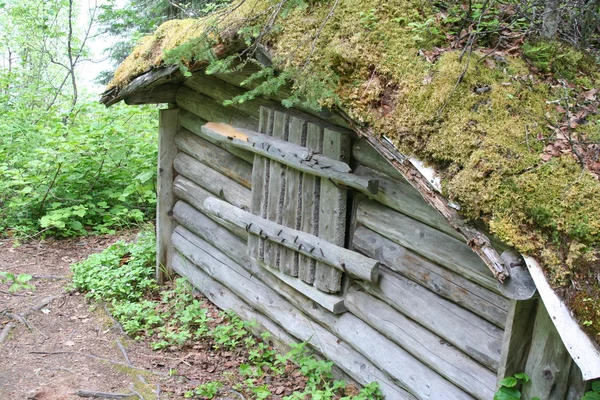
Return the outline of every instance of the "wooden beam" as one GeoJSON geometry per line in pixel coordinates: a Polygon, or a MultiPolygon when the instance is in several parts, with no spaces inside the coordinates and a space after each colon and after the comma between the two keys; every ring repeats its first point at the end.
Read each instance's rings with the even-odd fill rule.
{"type": "Polygon", "coordinates": [[[385,144],[371,128],[361,128],[349,117],[344,114],[343,116],[357,134],[368,142],[414,187],[419,191],[428,203],[442,214],[453,228],[463,236],[469,246],[484,262],[498,281],[502,282],[510,276],[509,270],[485,234],[469,225],[449,203],[413,165],[407,158],[400,153],[391,145],[385,144]]]}
{"type": "Polygon", "coordinates": [[[220,147],[209,142],[186,130],[182,129],[175,137],[175,143],[178,148],[197,160],[247,188],[250,189],[252,184],[252,165],[239,158],[220,147]]]}
{"type": "Polygon", "coordinates": [[[184,153],[179,153],[174,160],[174,167],[177,172],[196,183],[218,197],[239,208],[246,210],[250,210],[252,191],[233,180],[198,161],[194,158],[184,153]]]}
{"type": "MultiPolygon", "coordinates": [[[[379,382],[382,393],[389,399],[408,400],[416,400],[417,398],[382,371],[349,344],[343,341],[309,318],[297,308],[284,299],[280,295],[257,279],[245,278],[248,274],[242,267],[225,259],[225,264],[209,255],[206,251],[190,243],[185,248],[177,249],[182,252],[174,257],[183,257],[182,262],[188,260],[214,279],[223,284],[243,300],[283,327],[293,336],[301,341],[305,341],[317,351],[335,363],[346,373],[361,384],[365,385],[373,381],[379,382]]],[[[190,268],[187,275],[192,275],[195,270],[190,268]]],[[[206,248],[209,252],[214,253],[208,244],[206,248]]]]}
{"type": "Polygon", "coordinates": [[[495,390],[496,378],[495,374],[456,348],[447,344],[439,337],[377,298],[364,292],[355,286],[351,286],[346,294],[345,304],[349,311],[373,327],[435,371],[477,399],[486,400],[493,398],[495,390]]]}
{"type": "Polygon", "coordinates": [[[358,205],[357,214],[358,223],[405,247],[418,254],[451,270],[499,294],[498,282],[489,272],[486,266],[478,256],[470,250],[466,244],[451,237],[440,231],[393,210],[372,200],[364,200],[358,205]]]}
{"type": "Polygon", "coordinates": [[[347,164],[314,154],[306,148],[280,140],[275,139],[260,133],[243,129],[235,129],[224,124],[209,123],[201,127],[202,132],[220,142],[229,143],[234,146],[250,151],[301,171],[330,180],[340,185],[351,187],[366,193],[376,194],[378,189],[378,181],[365,179],[352,174],[350,168],[347,164]],[[232,136],[234,131],[240,132],[237,138],[232,136]]]}
{"type": "Polygon", "coordinates": [[[176,83],[166,83],[151,88],[132,93],[129,97],[124,98],[124,102],[128,105],[157,104],[164,103],[176,103],[176,94],[182,84],[176,83]]]}
{"type": "Polygon", "coordinates": [[[539,299],[535,298],[521,301],[516,300],[512,300],[507,319],[506,326],[503,338],[501,354],[497,377],[498,381],[510,376],[524,371],[527,358],[531,344],[534,323],[539,299]]]}
{"type": "Polygon", "coordinates": [[[396,272],[412,280],[445,298],[475,313],[498,326],[504,328],[510,303],[506,298],[475,283],[450,270],[430,261],[365,227],[361,226],[355,230],[352,243],[354,249],[372,258],[377,259],[384,265],[396,272]]]}
{"type": "MultiPolygon", "coordinates": [[[[212,194],[190,180],[182,176],[177,176],[173,185],[173,190],[176,196],[197,209],[204,212],[204,207],[203,203],[206,198],[212,196],[212,194]]],[[[247,240],[249,235],[247,231],[235,225],[221,219],[220,219],[213,215],[208,215],[211,219],[217,222],[231,232],[242,239],[247,240]]],[[[178,207],[176,203],[174,208],[178,207]]]]}
{"type": "Polygon", "coordinates": [[[209,197],[204,200],[202,211],[227,221],[244,229],[251,233],[299,252],[314,259],[325,263],[341,271],[346,272],[355,279],[376,282],[378,278],[379,262],[344,248],[332,244],[313,235],[272,222],[235,207],[215,197],[209,197]]]}
{"type": "Polygon", "coordinates": [[[171,261],[173,248],[170,242],[170,237],[173,230],[173,225],[171,213],[175,200],[173,192],[173,182],[174,176],[173,161],[177,151],[174,142],[174,138],[178,128],[178,121],[179,109],[165,109],[160,111],[159,118],[158,168],[157,201],[157,205],[156,228],[157,232],[156,277],[157,281],[162,284],[165,278],[165,274],[171,271],[170,261],[171,261]]]}

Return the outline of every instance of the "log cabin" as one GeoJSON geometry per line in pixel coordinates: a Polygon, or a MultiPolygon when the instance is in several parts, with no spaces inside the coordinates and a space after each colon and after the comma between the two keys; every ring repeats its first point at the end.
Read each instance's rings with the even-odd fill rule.
{"type": "Polygon", "coordinates": [[[280,343],[307,342],[316,353],[334,362],[344,376],[364,385],[376,380],[386,399],[492,399],[501,379],[524,371],[531,379],[522,389],[524,399],[580,399],[600,375],[600,353],[596,342],[584,330],[548,279],[538,259],[491,235],[487,227],[462,217],[461,207],[445,195],[436,170],[416,157],[404,154],[398,143],[338,109],[316,109],[299,104],[284,108],[281,102],[299,90],[291,84],[242,102],[227,102],[253,89],[244,83],[259,65],[271,66],[270,54],[264,49],[252,55],[254,62],[227,73],[207,73],[206,63],[196,63],[183,72],[177,64],[160,61],[140,70],[128,70],[125,83],[109,87],[100,100],[108,106],[123,101],[127,104],[167,104],[159,113],[159,139],[157,221],[157,279],[162,280],[166,269],[183,276],[220,308],[234,310],[242,319],[254,320],[280,343]]]}

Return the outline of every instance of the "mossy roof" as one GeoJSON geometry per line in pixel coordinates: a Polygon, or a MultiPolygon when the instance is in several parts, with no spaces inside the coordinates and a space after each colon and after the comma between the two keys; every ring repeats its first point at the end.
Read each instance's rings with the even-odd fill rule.
{"type": "MultiPolygon", "coordinates": [[[[292,71],[298,77],[292,85],[306,97],[318,100],[322,105],[340,108],[355,121],[368,125],[380,135],[392,140],[403,153],[416,156],[434,166],[442,177],[444,195],[461,206],[465,217],[484,221],[491,233],[525,254],[534,256],[544,268],[548,280],[569,305],[588,334],[600,342],[600,165],[600,117],[597,112],[600,83],[599,66],[586,54],[556,43],[526,44],[520,51],[495,53],[481,49],[465,53],[462,48],[436,48],[444,43],[444,38],[424,25],[436,12],[422,1],[333,0],[326,2],[311,2],[288,13],[262,41],[273,55],[274,65],[281,71],[292,71]],[[522,56],[527,47],[557,60],[543,73],[522,56]]],[[[120,90],[137,76],[164,63],[166,52],[184,43],[196,43],[206,28],[220,25],[229,31],[243,28],[257,33],[268,21],[277,2],[272,0],[246,2],[230,13],[221,12],[218,19],[168,21],[152,36],[145,38],[119,68],[109,88],[120,90]]]]}

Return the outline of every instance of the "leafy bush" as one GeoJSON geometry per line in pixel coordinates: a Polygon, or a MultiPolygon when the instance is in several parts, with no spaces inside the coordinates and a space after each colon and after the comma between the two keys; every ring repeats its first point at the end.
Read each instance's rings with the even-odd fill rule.
{"type": "Polygon", "coordinates": [[[132,301],[138,302],[148,293],[157,289],[157,285],[154,280],[156,243],[153,231],[139,234],[137,241],[130,243],[120,241],[110,246],[101,253],[93,254],[85,260],[72,265],[73,275],[73,285],[76,289],[87,292],[87,297],[97,300],[103,300],[109,302],[132,301]]]}
{"type": "Polygon", "coordinates": [[[0,231],[10,235],[30,235],[42,231],[61,236],[81,235],[91,231],[99,233],[114,233],[115,229],[137,224],[153,216],[155,200],[155,162],[157,155],[156,132],[157,121],[153,109],[115,106],[108,110],[91,99],[76,108],[72,113],[64,114],[57,108],[46,109],[34,106],[27,98],[4,98],[0,92],[0,112],[4,116],[0,121],[0,231]]]}

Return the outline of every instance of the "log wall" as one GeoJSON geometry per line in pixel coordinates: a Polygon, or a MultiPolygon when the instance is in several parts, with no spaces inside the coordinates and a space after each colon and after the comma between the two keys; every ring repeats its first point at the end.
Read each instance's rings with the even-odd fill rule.
{"type": "Polygon", "coordinates": [[[560,394],[550,398],[570,398],[584,389],[580,382],[569,389],[568,381],[577,382],[577,368],[553,338],[541,340],[549,321],[543,317],[536,299],[525,302],[511,301],[502,295],[492,274],[447,222],[382,158],[368,144],[348,133],[327,136],[352,150],[343,154],[322,152],[351,165],[352,171],[344,172],[342,164],[332,164],[332,179],[325,181],[328,172],[322,169],[317,176],[305,165],[293,170],[299,146],[323,146],[323,141],[310,132],[344,132],[328,122],[298,111],[282,111],[275,100],[260,99],[226,108],[221,101],[244,92],[230,76],[227,83],[217,78],[194,75],[172,95],[180,109],[175,120],[164,119],[163,131],[176,131],[168,141],[173,146],[165,159],[171,160],[173,173],[167,176],[169,192],[163,207],[171,206],[170,223],[165,223],[163,209],[159,236],[176,250],[162,253],[172,258],[166,265],[185,277],[218,306],[230,308],[246,319],[254,319],[283,343],[306,340],[316,352],[333,361],[343,372],[362,385],[377,380],[387,399],[492,399],[500,376],[526,370],[534,376],[545,362],[547,348],[557,348],[555,354],[568,366],[553,373],[558,383],[530,389],[531,393],[541,393],[559,385],[560,394]],[[327,191],[319,192],[333,204],[347,204],[341,213],[317,215],[321,221],[331,219],[331,226],[343,226],[347,237],[333,237],[329,231],[309,227],[319,208],[307,216],[291,212],[313,204],[315,175],[328,184],[327,191]],[[261,220],[263,198],[276,192],[280,199],[294,198],[294,204],[281,207],[291,213],[273,221],[261,220]],[[248,143],[224,138],[203,126],[207,122],[223,122],[249,130],[248,143]],[[271,268],[257,258],[263,242],[277,247],[279,268],[271,268]],[[313,280],[330,273],[341,274],[342,291],[332,294],[313,280]],[[268,142],[260,133],[274,132],[271,109],[287,121],[278,141],[268,142]],[[264,174],[275,174],[288,177],[265,185],[264,174]],[[264,143],[259,154],[252,143],[264,143]],[[303,262],[302,257],[312,257],[313,262],[303,262]],[[282,139],[289,139],[289,146],[280,144],[282,139]]]}

